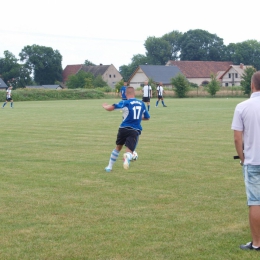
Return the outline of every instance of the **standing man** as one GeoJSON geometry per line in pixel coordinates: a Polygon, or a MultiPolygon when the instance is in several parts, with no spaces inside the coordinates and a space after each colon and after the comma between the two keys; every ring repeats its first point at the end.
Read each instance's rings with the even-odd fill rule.
{"type": "Polygon", "coordinates": [[[158,99],[156,103],[156,107],[158,107],[158,104],[160,100],[161,100],[163,107],[167,107],[164,103],[163,98],[163,94],[165,94],[165,92],[162,85],[163,85],[161,81],[157,87],[157,95],[158,99]]]}
{"type": "Polygon", "coordinates": [[[11,86],[10,85],[6,91],[6,100],[3,105],[2,108],[4,108],[7,103],[10,102],[12,103],[10,105],[12,109],[13,107],[12,93],[11,95],[12,89],[14,87],[11,86]]]}
{"type": "Polygon", "coordinates": [[[150,85],[149,86],[148,81],[145,81],[144,84],[144,86],[142,90],[143,94],[143,96],[142,101],[146,103],[147,105],[147,109],[149,112],[150,106],[150,98],[152,98],[152,89],[150,85]]]}
{"type": "Polygon", "coordinates": [[[121,88],[120,91],[121,99],[123,100],[127,100],[126,93],[127,86],[127,82],[124,82],[124,84],[121,88]]]}
{"type": "Polygon", "coordinates": [[[115,149],[111,153],[108,166],[105,169],[106,172],[111,172],[113,165],[116,161],[123,146],[126,145],[126,151],[123,156],[123,161],[124,159],[123,165],[124,169],[128,169],[133,156],[133,152],[135,149],[138,142],[139,136],[142,130],[141,121],[144,120],[149,120],[150,116],[146,109],[145,105],[142,101],[135,98],[135,91],[133,87],[128,87],[126,91],[127,100],[120,101],[118,104],[109,105],[104,103],[102,107],[108,111],[112,111],[116,109],[120,109],[123,110],[123,121],[119,127],[116,141],[116,145],[115,149]]]}
{"type": "Polygon", "coordinates": [[[249,222],[252,239],[252,241],[246,244],[240,245],[240,248],[244,250],[260,250],[260,71],[256,71],[251,78],[251,93],[250,99],[247,100],[238,104],[235,109],[231,129],[234,130],[234,141],[236,150],[241,162],[240,162],[243,167],[243,172],[247,199],[247,203],[249,207],[249,222]]]}

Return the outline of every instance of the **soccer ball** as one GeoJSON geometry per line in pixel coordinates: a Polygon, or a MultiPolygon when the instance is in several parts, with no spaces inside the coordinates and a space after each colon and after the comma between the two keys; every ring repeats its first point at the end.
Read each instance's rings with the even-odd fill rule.
{"type": "Polygon", "coordinates": [[[134,160],[134,161],[138,159],[138,155],[136,151],[134,151],[133,154],[132,160],[134,160]]]}

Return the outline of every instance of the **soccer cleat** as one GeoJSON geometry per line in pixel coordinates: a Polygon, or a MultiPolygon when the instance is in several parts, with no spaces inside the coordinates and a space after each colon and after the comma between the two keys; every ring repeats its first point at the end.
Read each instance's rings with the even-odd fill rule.
{"type": "Polygon", "coordinates": [[[123,163],[124,170],[125,168],[127,170],[129,167],[130,161],[128,156],[127,153],[124,153],[123,158],[124,162],[123,163]]]}
{"type": "Polygon", "coordinates": [[[112,171],[113,170],[108,167],[105,167],[105,171],[108,172],[112,171]]]}
{"type": "Polygon", "coordinates": [[[165,104],[163,107],[167,107],[165,104]]]}
{"type": "Polygon", "coordinates": [[[245,244],[240,245],[240,249],[245,250],[260,250],[260,247],[255,248],[255,246],[254,248],[252,242],[248,242],[248,243],[244,245],[245,244]]]}

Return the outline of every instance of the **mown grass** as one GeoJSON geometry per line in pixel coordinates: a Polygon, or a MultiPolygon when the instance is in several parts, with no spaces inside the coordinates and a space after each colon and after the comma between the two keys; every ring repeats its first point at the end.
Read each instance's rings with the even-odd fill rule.
{"type": "Polygon", "coordinates": [[[151,120],[143,123],[143,130],[137,150],[139,157],[138,161],[131,163],[129,171],[125,171],[122,166],[122,152],[111,173],[105,173],[104,168],[108,162],[110,154],[115,145],[117,130],[121,120],[120,111],[107,112],[101,106],[103,102],[113,103],[120,99],[29,102],[15,102],[14,109],[10,109],[10,104],[0,111],[1,127],[0,216],[1,229],[0,244],[0,259],[98,259],[102,260],[179,259],[259,259],[258,252],[245,252],[239,249],[239,244],[250,241],[245,193],[241,170],[238,162],[232,159],[235,152],[233,141],[233,133],[230,129],[234,108],[243,99],[209,99],[177,99],[165,98],[168,108],[154,107],[156,99],[152,99],[151,112],[151,120]]]}

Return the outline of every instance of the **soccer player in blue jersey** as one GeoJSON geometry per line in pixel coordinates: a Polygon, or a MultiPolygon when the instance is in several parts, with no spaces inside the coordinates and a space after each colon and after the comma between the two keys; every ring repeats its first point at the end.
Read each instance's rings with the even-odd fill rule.
{"type": "Polygon", "coordinates": [[[121,88],[120,91],[121,99],[123,100],[127,100],[126,93],[127,86],[127,82],[124,82],[124,84],[121,88]]]}
{"type": "Polygon", "coordinates": [[[144,120],[149,120],[150,116],[147,110],[145,105],[142,101],[135,98],[135,91],[133,87],[127,87],[126,94],[127,100],[123,100],[116,104],[110,105],[104,103],[102,107],[108,111],[118,110],[117,109],[122,110],[123,114],[123,120],[119,127],[116,141],[116,145],[115,149],[111,152],[109,163],[105,170],[107,172],[111,172],[113,165],[116,161],[123,146],[126,145],[126,151],[123,156],[123,161],[124,159],[123,165],[124,169],[128,169],[133,156],[133,152],[137,146],[138,140],[142,130],[141,121],[144,120]]]}

